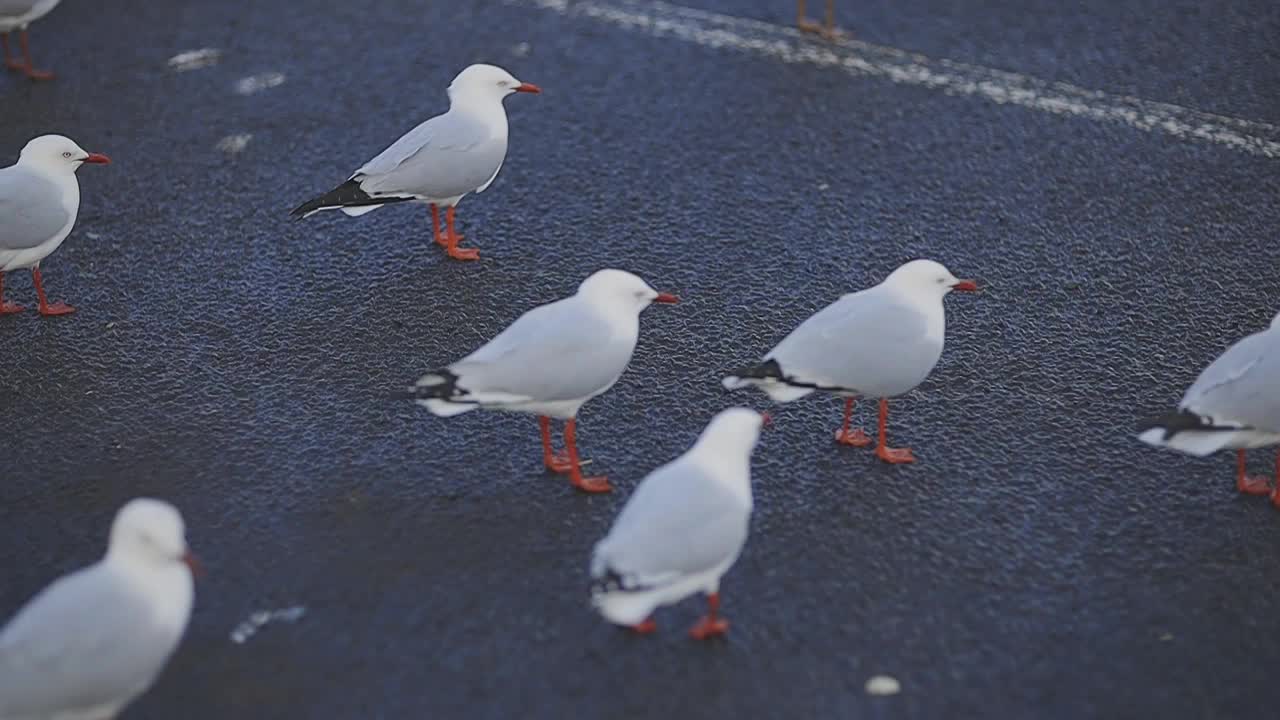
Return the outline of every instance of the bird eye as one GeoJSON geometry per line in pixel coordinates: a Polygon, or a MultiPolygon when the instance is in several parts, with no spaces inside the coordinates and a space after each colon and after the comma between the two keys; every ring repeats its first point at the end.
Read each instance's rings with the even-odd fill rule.
{"type": "Polygon", "coordinates": [[[71,158],[73,154],[69,151],[64,151],[61,155],[65,158],[71,158]]]}

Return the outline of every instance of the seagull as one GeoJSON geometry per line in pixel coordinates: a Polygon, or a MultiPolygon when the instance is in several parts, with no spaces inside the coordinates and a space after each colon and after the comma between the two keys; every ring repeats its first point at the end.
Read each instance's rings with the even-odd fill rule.
{"type": "Polygon", "coordinates": [[[39,593],[0,631],[0,717],[4,720],[108,720],[151,686],[184,635],[193,605],[193,575],[200,567],[187,548],[181,515],[169,503],[143,498],[130,501],[116,514],[106,555],[100,562],[63,577],[39,593]]]}
{"type": "Polygon", "coordinates": [[[28,27],[30,23],[41,18],[53,10],[61,0],[0,0],[0,47],[3,51],[5,65],[9,70],[22,72],[29,80],[49,80],[54,78],[54,74],[48,71],[36,70],[33,66],[29,48],[28,27]],[[15,29],[20,31],[19,38],[23,61],[12,60],[10,56],[9,35],[15,29]]]}
{"type": "Polygon", "coordinates": [[[692,448],[681,456],[651,473],[640,483],[604,539],[595,545],[591,565],[593,606],[609,621],[645,634],[657,630],[651,615],[657,607],[674,604],[695,593],[707,594],[708,614],[689,631],[693,638],[702,639],[725,634],[729,624],[719,616],[719,581],[736,561],[746,541],[752,506],[750,459],[767,416],[745,408],[731,408],[715,415],[692,448]]]}
{"type": "Polygon", "coordinates": [[[1268,329],[1248,336],[1231,346],[1202,372],[1184,395],[1175,412],[1141,423],[1138,436],[1141,441],[1156,447],[1166,447],[1201,457],[1223,449],[1235,449],[1237,453],[1236,485],[1239,492],[1254,495],[1270,495],[1273,504],[1280,508],[1280,455],[1277,459],[1277,489],[1273,491],[1266,477],[1250,476],[1246,473],[1246,450],[1280,443],[1280,313],[1272,318],[1268,329]]]}
{"type": "Polygon", "coordinates": [[[575,295],[529,310],[488,343],[458,362],[426,374],[403,396],[416,401],[438,416],[448,417],[480,408],[538,414],[545,467],[553,472],[569,474],[572,485],[585,492],[609,492],[611,488],[606,477],[583,477],[576,442],[576,416],[583,403],[611,388],[628,365],[638,340],[639,314],[652,303],[677,303],[677,296],[656,291],[638,276],[621,270],[607,269],[596,272],[582,282],[575,295]],[[550,433],[552,417],[565,420],[564,437],[566,455],[553,452],[550,433]]]}
{"type": "Polygon", "coordinates": [[[874,452],[879,459],[890,464],[915,462],[910,448],[890,448],[885,441],[889,399],[914,389],[928,376],[942,355],[945,330],[944,298],[950,291],[978,291],[975,281],[958,279],[942,265],[932,260],[915,260],[902,265],[875,287],[846,295],[804,321],[765,356],[762,363],[736,370],[722,382],[729,391],[754,384],[777,402],[791,402],[819,390],[845,397],[844,422],[835,439],[838,443],[862,448],[872,442],[862,431],[849,429],[856,397],[879,398],[878,443],[874,452]]]}
{"type": "Polygon", "coordinates": [[[16,164],[0,170],[0,315],[22,312],[23,307],[3,301],[4,273],[30,267],[39,303],[38,310],[41,315],[60,315],[74,312],[74,307],[61,303],[49,304],[46,299],[40,268],[40,262],[60,246],[74,227],[80,203],[80,193],[75,171],[83,164],[108,164],[108,156],[85,151],[68,138],[58,135],[44,135],[31,140],[24,147],[16,164]]]}
{"type": "Polygon", "coordinates": [[[455,205],[467,194],[486,190],[497,176],[506,156],[509,127],[502,99],[514,92],[541,93],[539,86],[519,81],[504,69],[488,64],[474,64],[459,72],[448,89],[450,104],[448,112],[421,123],[359,169],[342,185],[295,208],[291,214],[300,219],[323,210],[340,209],[349,216],[359,216],[390,203],[414,200],[430,204],[435,241],[443,247],[449,257],[460,260],[478,260],[479,250],[458,248],[458,242],[464,238],[454,230],[455,205]],[[444,205],[447,234],[440,234],[439,207],[444,205]]]}
{"type": "Polygon", "coordinates": [[[806,0],[797,0],[797,26],[802,32],[815,33],[828,40],[834,40],[840,38],[842,34],[835,26],[834,13],[834,0],[826,0],[826,12],[824,22],[820,24],[809,19],[806,14],[806,0]]]}

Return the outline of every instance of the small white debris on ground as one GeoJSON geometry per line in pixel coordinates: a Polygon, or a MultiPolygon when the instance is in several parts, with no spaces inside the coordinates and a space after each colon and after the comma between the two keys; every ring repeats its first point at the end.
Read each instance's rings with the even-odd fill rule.
{"type": "Polygon", "coordinates": [[[884,696],[895,695],[899,693],[901,689],[899,681],[892,676],[884,675],[877,675],[872,677],[866,682],[865,689],[869,695],[884,696]]]}
{"type": "Polygon", "coordinates": [[[238,644],[244,644],[264,626],[273,622],[281,622],[294,623],[301,619],[306,613],[306,606],[294,606],[284,609],[268,611],[257,611],[233,630],[230,637],[232,642],[238,644]]]}
{"type": "Polygon", "coordinates": [[[279,86],[285,82],[286,78],[284,74],[277,72],[268,72],[244,78],[237,82],[236,87],[236,92],[242,95],[251,95],[273,87],[279,86]]]}
{"type": "Polygon", "coordinates": [[[87,238],[91,240],[97,240],[101,238],[101,234],[94,232],[90,231],[86,233],[87,238]]]}
{"type": "Polygon", "coordinates": [[[245,133],[226,136],[219,141],[216,146],[217,149],[229,154],[234,155],[243,151],[252,139],[254,135],[245,133]]]}
{"type": "Polygon", "coordinates": [[[212,48],[203,48],[198,50],[186,51],[178,54],[168,60],[169,67],[178,72],[184,72],[214,65],[219,61],[221,54],[220,50],[212,48]]]}
{"type": "Polygon", "coordinates": [[[830,185],[828,183],[822,182],[824,183],[819,183],[818,187],[817,185],[819,191],[825,191],[829,189],[830,185]]]}
{"type": "Polygon", "coordinates": [[[529,42],[522,42],[513,46],[510,50],[511,54],[516,57],[524,57],[528,55],[531,49],[529,42]]]}

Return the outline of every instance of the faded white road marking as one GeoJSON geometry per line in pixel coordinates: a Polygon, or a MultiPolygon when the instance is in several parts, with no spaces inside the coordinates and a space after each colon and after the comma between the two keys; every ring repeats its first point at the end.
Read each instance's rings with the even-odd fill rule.
{"type": "Polygon", "coordinates": [[[217,64],[221,55],[221,51],[213,48],[203,48],[198,50],[186,51],[174,56],[168,60],[168,66],[178,72],[183,72],[197,69],[217,64]]]}
{"type": "Polygon", "coordinates": [[[231,634],[231,641],[237,644],[244,644],[264,626],[273,622],[279,622],[294,623],[301,619],[306,613],[306,608],[302,606],[295,606],[288,608],[270,611],[264,610],[255,612],[247,619],[236,627],[231,634]]]}
{"type": "Polygon", "coordinates": [[[238,154],[244,150],[253,138],[252,134],[245,133],[231,135],[224,137],[217,143],[216,148],[228,154],[233,155],[238,154]]]}
{"type": "Polygon", "coordinates": [[[896,695],[902,690],[899,681],[892,676],[884,675],[877,675],[869,678],[865,685],[865,690],[869,695],[883,696],[896,695]]]}
{"type": "Polygon", "coordinates": [[[792,28],[688,8],[663,2],[638,2],[634,0],[505,0],[508,4],[534,7],[570,17],[588,19],[656,37],[675,39],[711,48],[724,49],[764,56],[783,62],[840,68],[853,75],[880,77],[899,84],[927,87],[951,95],[977,96],[1001,105],[1014,105],[1054,114],[1122,124],[1147,132],[1163,134],[1190,141],[1206,141],[1267,158],[1280,158],[1280,126],[1208,113],[1176,105],[1103,92],[1019,74],[925,56],[854,40],[827,43],[811,39],[792,28]]]}
{"type": "Polygon", "coordinates": [[[236,85],[236,92],[242,95],[251,95],[273,87],[279,86],[285,82],[286,78],[284,74],[277,72],[268,72],[244,78],[238,81],[236,85]]]}

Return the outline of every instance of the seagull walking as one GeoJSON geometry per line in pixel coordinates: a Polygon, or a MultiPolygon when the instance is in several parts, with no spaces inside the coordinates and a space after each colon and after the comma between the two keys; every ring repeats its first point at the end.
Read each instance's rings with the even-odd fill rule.
{"type": "Polygon", "coordinates": [[[1201,373],[1184,395],[1176,411],[1141,423],[1138,436],[1141,441],[1156,447],[1165,447],[1201,457],[1223,449],[1236,449],[1236,485],[1240,492],[1253,495],[1270,495],[1273,504],[1280,508],[1280,456],[1277,457],[1277,487],[1273,489],[1267,477],[1247,475],[1246,450],[1280,443],[1280,314],[1276,314],[1266,330],[1247,336],[1230,347],[1201,373]]]}
{"type": "Polygon", "coordinates": [[[6,68],[12,71],[20,72],[30,80],[49,80],[55,78],[53,72],[34,69],[29,46],[28,27],[30,23],[43,17],[51,11],[59,4],[60,0],[0,0],[0,47],[3,51],[3,57],[6,68]],[[19,31],[19,39],[21,54],[21,60],[12,59],[9,41],[10,33],[15,30],[19,31]]]}
{"type": "Polygon", "coordinates": [[[3,302],[4,274],[19,269],[31,269],[41,315],[59,315],[74,312],[74,307],[61,303],[47,303],[39,263],[63,243],[76,222],[81,195],[75,171],[83,164],[108,164],[108,156],[85,151],[68,138],[58,135],[44,135],[28,142],[15,165],[0,169],[0,315],[22,312],[23,306],[3,302]]]}
{"type": "Polygon", "coordinates": [[[0,717],[4,720],[109,720],[150,687],[177,646],[188,624],[193,604],[193,573],[199,567],[186,545],[182,517],[171,505],[157,500],[139,499],[127,503],[118,513],[112,526],[107,554],[100,562],[61,578],[39,593],[0,631],[0,717]]]}
{"type": "Polygon", "coordinates": [[[719,616],[719,586],[721,578],[735,563],[747,539],[753,503],[750,479],[750,460],[767,417],[746,408],[730,408],[713,418],[692,448],[678,458],[654,471],[641,482],[615,521],[607,536],[595,546],[591,563],[593,605],[609,621],[646,634],[657,629],[651,614],[660,606],[673,604],[700,592],[708,597],[708,613],[689,633],[697,640],[725,634],[729,623],[719,616]]]}
{"type": "Polygon", "coordinates": [[[430,205],[434,238],[451,259],[478,260],[479,250],[458,248],[463,237],[455,229],[455,207],[466,194],[484,192],[494,181],[505,159],[508,142],[508,123],[503,101],[511,92],[541,93],[539,86],[519,81],[500,67],[476,63],[459,72],[448,89],[450,108],[446,113],[424,121],[356,171],[344,184],[297,207],[290,214],[301,219],[323,210],[339,209],[349,216],[359,216],[387,204],[415,200],[430,205]],[[445,207],[445,233],[441,232],[439,207],[445,207]]]}
{"type": "Polygon", "coordinates": [[[756,385],[777,402],[791,402],[818,390],[844,397],[844,422],[834,439],[841,444],[863,448],[873,442],[859,429],[850,429],[856,397],[880,399],[876,457],[887,463],[912,463],[915,459],[910,448],[892,448],[887,442],[888,399],[911,391],[925,379],[941,357],[945,333],[944,297],[952,291],[978,291],[975,281],[958,279],[940,263],[929,260],[916,260],[902,265],[875,287],[845,295],[803,322],[766,355],[761,363],[736,370],[722,382],[730,390],[756,385]]]}
{"type": "Polygon", "coordinates": [[[544,465],[553,472],[569,474],[572,485],[585,492],[609,492],[611,488],[606,477],[583,477],[576,441],[576,415],[584,403],[612,387],[629,363],[638,340],[639,314],[652,303],[677,303],[677,296],[656,291],[636,275],[619,270],[607,269],[596,272],[581,283],[576,295],[531,309],[484,346],[459,361],[426,374],[404,396],[417,401],[435,415],[448,417],[480,408],[531,413],[539,416],[544,465]],[[565,420],[564,437],[566,453],[555,453],[551,438],[551,418],[565,420]]]}

